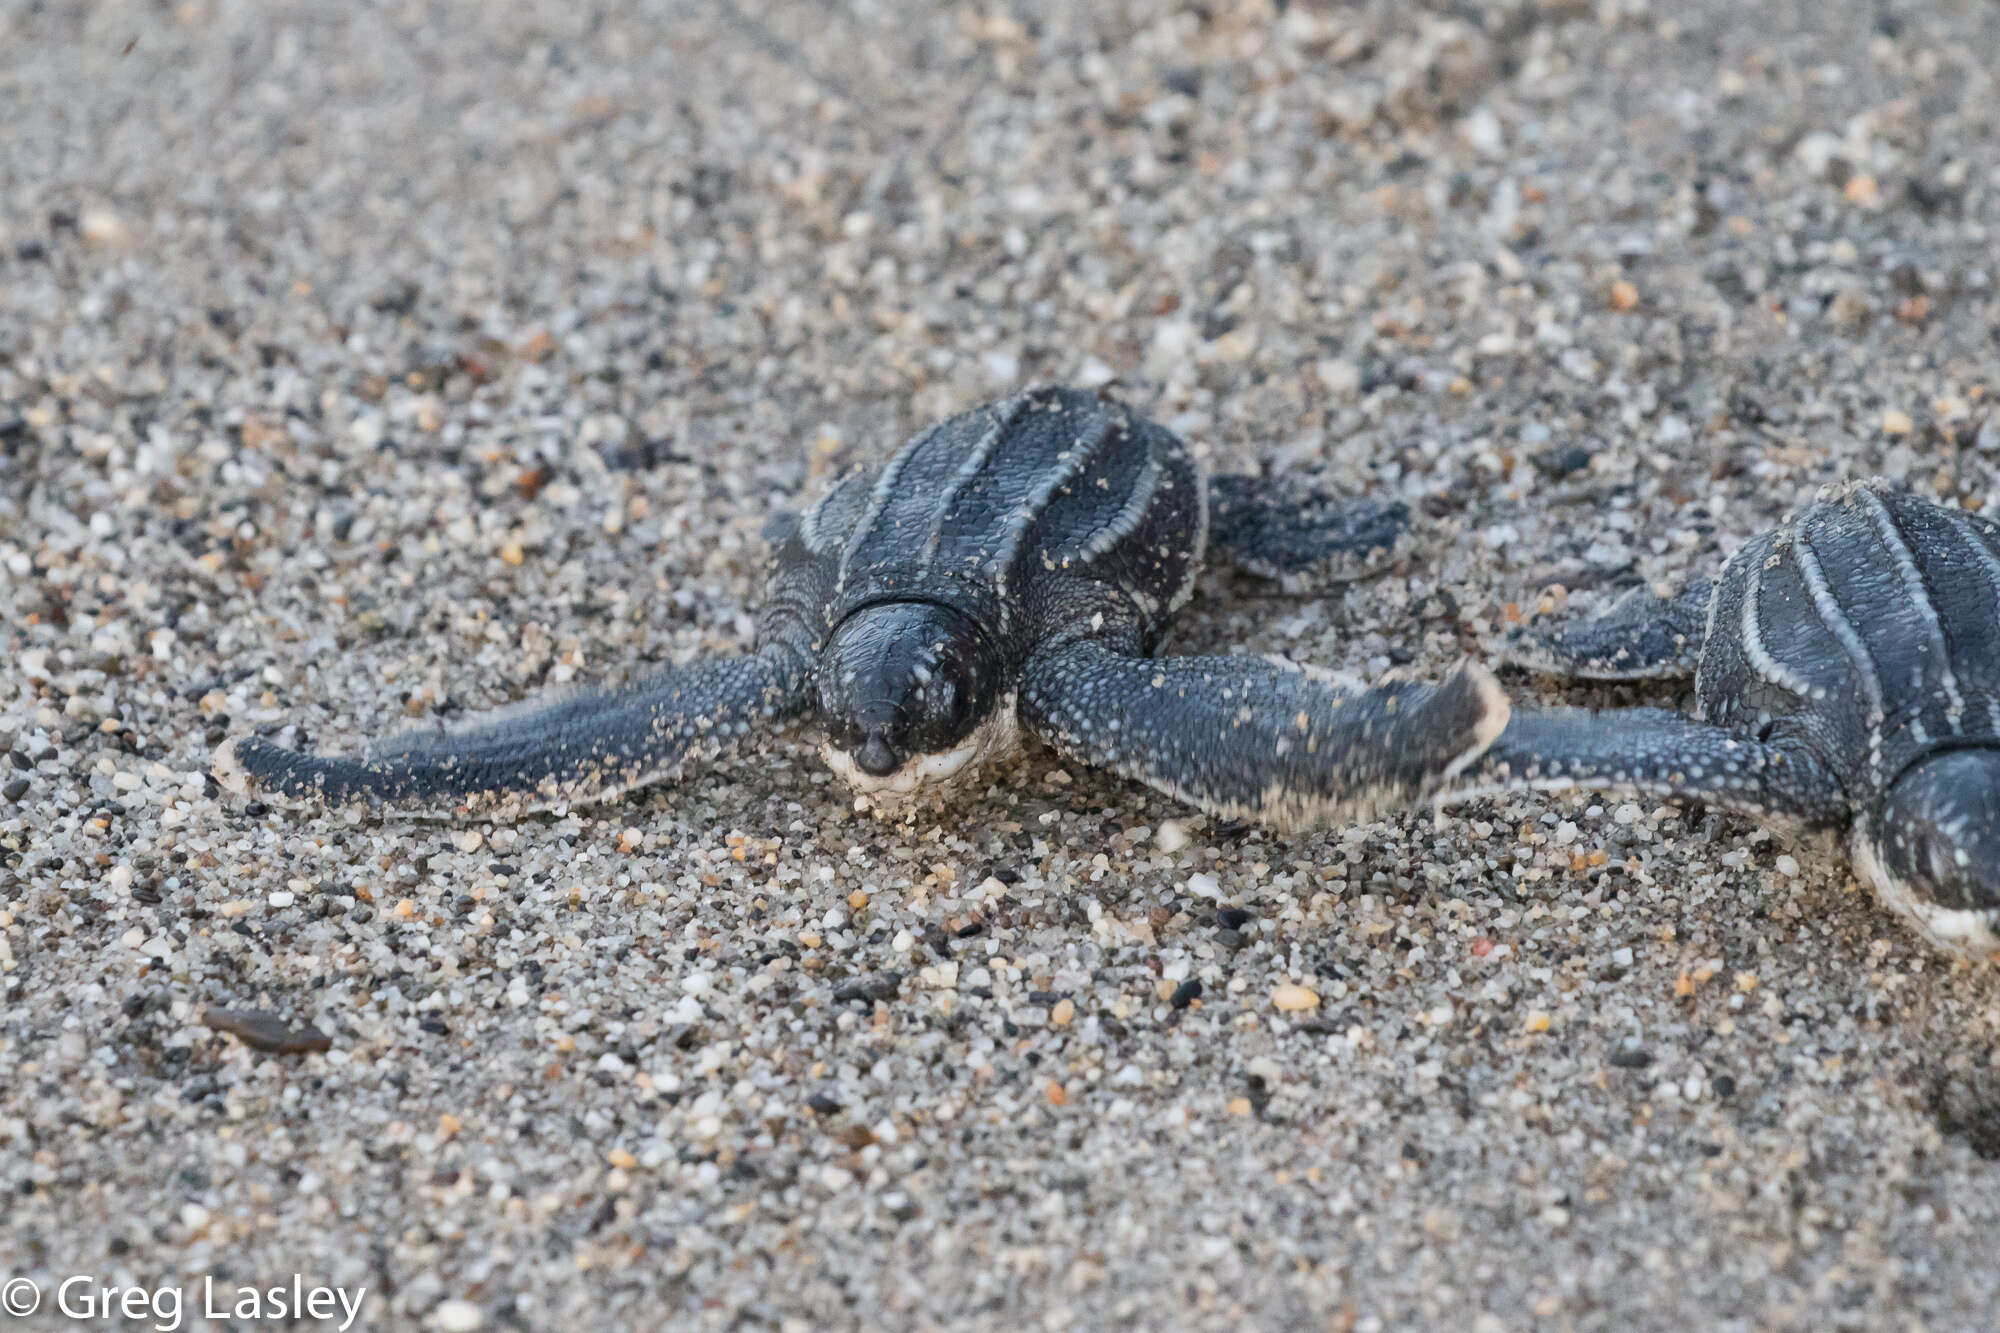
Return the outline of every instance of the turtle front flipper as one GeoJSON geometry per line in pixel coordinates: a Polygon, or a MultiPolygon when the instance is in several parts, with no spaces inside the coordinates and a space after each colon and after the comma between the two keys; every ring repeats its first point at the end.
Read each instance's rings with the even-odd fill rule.
{"type": "Polygon", "coordinates": [[[1346,499],[1295,482],[1244,475],[1222,475],[1209,478],[1208,554],[1260,577],[1304,584],[1345,582],[1364,577],[1386,564],[1409,525],[1409,510],[1401,503],[1346,499]]]}
{"type": "Polygon", "coordinates": [[[1821,828],[1845,824],[1851,813],[1836,777],[1804,748],[1759,741],[1661,709],[1639,708],[1601,712],[1571,708],[1516,708],[1498,739],[1458,775],[1445,799],[1453,803],[1509,789],[1630,791],[1703,802],[1734,811],[1778,815],[1821,828]]]}
{"type": "Polygon", "coordinates": [[[1713,584],[1704,578],[1690,583],[1677,595],[1663,598],[1644,587],[1627,595],[1599,616],[1540,632],[1530,627],[1515,631],[1509,638],[1506,655],[1509,662],[1543,674],[1599,680],[1632,680],[1689,677],[1695,673],[1706,635],[1713,584]]]}
{"type": "Polygon", "coordinates": [[[327,757],[289,751],[256,736],[233,737],[216,752],[213,771],[225,788],[292,803],[380,805],[420,813],[505,817],[550,806],[600,801],[674,775],[690,762],[712,759],[755,732],[796,717],[809,705],[810,664],[793,650],[775,646],[755,654],[667,669],[624,689],[582,693],[540,708],[502,710],[462,730],[397,737],[366,757],[327,757]]]}
{"type": "Polygon", "coordinates": [[[1295,826],[1359,817],[1433,793],[1500,734],[1509,711],[1505,696],[1486,671],[1467,665],[1439,682],[1402,682],[1359,691],[1343,689],[1319,673],[1280,657],[1212,656],[1153,659],[1097,639],[1050,647],[1030,657],[1023,669],[1018,715],[1023,724],[1066,756],[1131,777],[1216,814],[1295,826]]]}

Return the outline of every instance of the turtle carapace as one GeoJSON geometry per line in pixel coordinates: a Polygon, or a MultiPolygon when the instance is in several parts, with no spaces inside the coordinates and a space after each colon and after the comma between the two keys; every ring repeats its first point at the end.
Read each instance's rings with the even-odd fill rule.
{"type": "Polygon", "coordinates": [[[1499,735],[1508,705],[1486,672],[1466,665],[1436,683],[1401,681],[1347,689],[1312,668],[1266,655],[1155,657],[1170,618],[1192,593],[1205,554],[1275,577],[1354,577],[1391,550],[1408,522],[1402,505],[1333,501],[1245,477],[1208,478],[1183,440],[1097,392],[1049,387],[977,408],[923,430],[877,469],[849,474],[779,533],[754,652],[671,667],[625,688],[580,694],[529,712],[510,711],[453,732],[406,736],[363,758],[308,756],[251,735],[226,742],[215,763],[227,785],[282,799],[492,814],[605,799],[721,755],[748,737],[794,720],[817,720],[831,768],[877,804],[895,804],[938,789],[1011,747],[1024,730],[1075,760],[1112,769],[1214,812],[1294,825],[1359,813],[1430,792],[1499,735]]]}
{"type": "Polygon", "coordinates": [[[1846,835],[1854,864],[1883,902],[1941,947],[1981,957],[2000,951],[2000,524],[1873,481],[1828,488],[1807,508],[1738,549],[1715,581],[1698,580],[1670,598],[1642,589],[1594,619],[1541,637],[1517,657],[1526,666],[1562,675],[1611,680],[1694,676],[1694,716],[1646,707],[1603,712],[1516,707],[1500,739],[1463,774],[1461,795],[1508,787],[1629,789],[1691,799],[1846,835]]]}

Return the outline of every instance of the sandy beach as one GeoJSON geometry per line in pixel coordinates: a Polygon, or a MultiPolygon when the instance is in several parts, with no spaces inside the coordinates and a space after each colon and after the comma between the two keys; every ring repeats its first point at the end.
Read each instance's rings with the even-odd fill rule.
{"type": "MultiPolygon", "coordinates": [[[[1355,586],[1287,588],[1210,570],[1169,651],[1275,651],[1365,678],[1494,658],[1508,627],[1704,573],[1825,483],[1879,473],[1971,510],[2000,505],[2000,15],[1989,0],[1106,3],[106,3],[6,2],[0,23],[0,1273],[37,1304],[6,1328],[158,1327],[175,1292],[179,1327],[341,1327],[339,1290],[360,1329],[963,1329],[1984,1330],[2000,1325],[2000,972],[1936,955],[1875,905],[1836,846],[1788,843],[1754,821],[1656,801],[1527,795],[1298,834],[1234,824],[1033,747],[945,809],[899,824],[858,812],[805,731],[620,803],[494,825],[277,810],[222,791],[207,772],[216,745],[245,731],[327,752],[750,643],[770,521],[935,418],[1039,381],[1104,385],[1195,444],[1215,470],[1293,477],[1412,508],[1413,534],[1391,569],[1355,586]],[[136,1322],[63,1306],[109,1286],[148,1297],[136,1322]]],[[[1519,699],[1675,705],[1675,687],[1568,686],[1508,674],[1519,699]]]]}

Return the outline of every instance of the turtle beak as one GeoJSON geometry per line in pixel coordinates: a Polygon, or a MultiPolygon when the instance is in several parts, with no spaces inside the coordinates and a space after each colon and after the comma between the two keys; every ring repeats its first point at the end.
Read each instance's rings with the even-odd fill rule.
{"type": "Polygon", "coordinates": [[[865,742],[854,755],[854,762],[861,771],[873,777],[886,777],[894,773],[901,765],[902,760],[888,742],[886,734],[883,730],[877,729],[870,732],[865,742]]]}

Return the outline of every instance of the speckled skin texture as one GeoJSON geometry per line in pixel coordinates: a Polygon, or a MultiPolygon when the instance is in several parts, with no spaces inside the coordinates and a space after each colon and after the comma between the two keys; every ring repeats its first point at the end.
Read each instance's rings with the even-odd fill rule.
{"type": "Polygon", "coordinates": [[[1230,486],[1229,526],[1211,543],[1206,479],[1185,442],[1097,392],[1050,387],[973,409],[926,428],[877,469],[856,469],[781,533],[755,655],[668,670],[623,691],[597,692],[437,737],[396,740],[365,760],[302,756],[252,736],[227,743],[215,771],[232,788],[294,800],[424,807],[493,815],[606,799],[729,752],[747,735],[816,709],[828,732],[831,763],[866,791],[923,796],[928,765],[957,749],[1017,698],[1027,727],[1070,756],[1132,776],[1217,814],[1258,816],[1290,827],[1365,813],[1433,791],[1499,733],[1507,703],[1484,672],[1464,667],[1443,684],[1344,690],[1292,663],[1221,656],[1160,664],[1150,660],[1171,615],[1190,597],[1204,551],[1242,552],[1259,571],[1292,573],[1385,555],[1407,521],[1401,508],[1364,503],[1352,515],[1322,502],[1294,514],[1244,480],[1230,486]]]}
{"type": "Polygon", "coordinates": [[[1521,655],[1527,663],[1599,679],[1641,679],[1693,672],[1696,708],[1693,719],[1646,708],[1603,713],[1523,709],[1467,774],[1474,789],[1506,785],[1624,789],[1695,799],[1736,811],[1773,815],[1816,829],[1853,827],[1870,845],[1862,860],[1884,871],[1883,899],[1943,944],[1983,956],[1993,952],[2000,913],[2000,761],[2000,528],[1987,518],[1931,503],[1878,480],[1832,488],[1783,525],[1750,541],[1729,559],[1719,579],[1662,599],[1642,590],[1594,622],[1548,635],[1521,655]]]}
{"type": "Polygon", "coordinates": [[[799,716],[806,708],[812,663],[781,643],[743,657],[668,669],[621,691],[584,693],[555,705],[517,711],[464,729],[398,737],[364,759],[298,754],[256,736],[232,739],[219,751],[214,770],[225,786],[285,801],[384,806],[420,812],[510,815],[555,804],[610,799],[632,788],[679,774],[687,763],[711,760],[733,751],[743,738],[799,716]]]}

